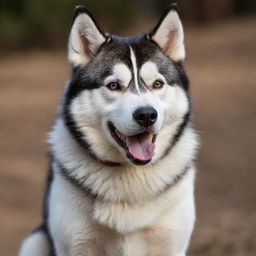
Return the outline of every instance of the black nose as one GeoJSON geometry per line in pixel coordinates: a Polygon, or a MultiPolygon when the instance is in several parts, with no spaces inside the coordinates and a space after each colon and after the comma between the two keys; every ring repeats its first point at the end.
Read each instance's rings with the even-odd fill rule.
{"type": "Polygon", "coordinates": [[[142,108],[138,108],[133,114],[133,117],[137,123],[143,126],[144,127],[148,127],[152,125],[156,122],[157,118],[157,111],[152,107],[140,107],[142,108]]]}

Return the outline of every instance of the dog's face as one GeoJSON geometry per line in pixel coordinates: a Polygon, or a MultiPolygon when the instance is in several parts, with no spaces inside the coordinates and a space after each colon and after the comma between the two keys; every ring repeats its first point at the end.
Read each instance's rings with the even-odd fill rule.
{"type": "Polygon", "coordinates": [[[69,45],[69,59],[73,68],[73,75],[65,95],[63,113],[66,124],[72,134],[93,156],[102,161],[118,163],[130,162],[134,164],[141,165],[158,160],[164,156],[182,131],[184,123],[188,121],[190,110],[188,91],[188,81],[181,64],[185,54],[183,40],[183,31],[181,23],[175,9],[171,8],[161,20],[153,31],[148,34],[137,37],[123,38],[104,34],[98,27],[92,17],[85,8],[79,7],[76,12],[73,26],[71,31],[69,45]]]}

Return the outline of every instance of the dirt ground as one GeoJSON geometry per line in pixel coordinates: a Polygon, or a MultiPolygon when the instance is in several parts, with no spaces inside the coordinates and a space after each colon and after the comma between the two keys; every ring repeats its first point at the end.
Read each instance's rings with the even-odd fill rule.
{"type": "MultiPolygon", "coordinates": [[[[256,170],[255,165],[256,117],[256,35],[255,31],[256,17],[243,20],[232,21],[210,27],[187,29],[187,51],[188,55],[186,65],[191,81],[195,112],[195,124],[201,139],[196,187],[196,196],[198,219],[188,255],[193,256],[256,256],[256,170]]],[[[0,63],[0,129],[1,133],[0,154],[0,255],[11,256],[16,255],[22,239],[36,226],[41,222],[41,202],[44,190],[44,183],[47,166],[47,133],[52,125],[56,110],[64,84],[69,72],[65,53],[47,52],[26,53],[1,58],[0,63]]]]}

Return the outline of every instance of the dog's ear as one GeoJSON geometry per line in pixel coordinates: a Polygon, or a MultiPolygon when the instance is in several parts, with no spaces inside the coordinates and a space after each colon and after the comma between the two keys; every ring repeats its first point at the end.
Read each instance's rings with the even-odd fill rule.
{"type": "Polygon", "coordinates": [[[97,52],[101,46],[106,40],[106,37],[102,31],[100,30],[93,17],[86,8],[82,6],[78,6],[75,11],[73,24],[70,35],[69,39],[68,52],[68,58],[70,62],[73,67],[83,66],[87,64],[97,52]]]}
{"type": "Polygon", "coordinates": [[[172,4],[165,14],[162,17],[156,26],[149,35],[151,40],[155,41],[160,47],[169,57],[175,61],[183,61],[185,57],[184,36],[183,27],[178,14],[177,9],[177,4],[172,4]]]}

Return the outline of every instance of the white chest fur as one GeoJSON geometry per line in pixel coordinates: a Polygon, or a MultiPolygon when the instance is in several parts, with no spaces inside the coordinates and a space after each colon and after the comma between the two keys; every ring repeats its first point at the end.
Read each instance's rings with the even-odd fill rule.
{"type": "Polygon", "coordinates": [[[49,222],[50,230],[52,234],[58,255],[84,255],[83,252],[91,251],[91,255],[150,255],[148,249],[152,252],[159,249],[160,244],[167,239],[165,247],[160,246],[170,252],[177,249],[169,247],[171,240],[179,238],[183,242],[185,247],[188,242],[193,226],[194,221],[193,184],[194,170],[191,170],[183,180],[178,184],[158,197],[148,201],[135,204],[115,203],[93,199],[80,189],[71,183],[59,173],[58,169],[55,165],[54,178],[51,189],[49,205],[50,215],[49,222]],[[121,254],[124,250],[127,254],[121,254]]]}

